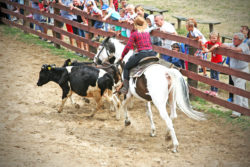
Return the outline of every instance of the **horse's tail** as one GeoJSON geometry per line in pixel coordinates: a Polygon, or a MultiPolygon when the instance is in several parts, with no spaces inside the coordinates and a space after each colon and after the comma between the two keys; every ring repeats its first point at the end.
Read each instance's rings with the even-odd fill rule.
{"type": "Polygon", "coordinates": [[[196,120],[206,120],[206,117],[204,113],[193,110],[190,103],[189,96],[189,92],[187,84],[185,81],[185,80],[181,73],[177,70],[172,68],[173,69],[169,69],[169,74],[171,77],[171,83],[174,95],[178,106],[181,110],[183,112],[189,117],[196,120]]]}

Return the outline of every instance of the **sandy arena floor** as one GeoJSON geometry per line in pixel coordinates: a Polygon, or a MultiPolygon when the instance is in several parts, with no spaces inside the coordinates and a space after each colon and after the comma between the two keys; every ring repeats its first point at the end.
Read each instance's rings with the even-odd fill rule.
{"type": "Polygon", "coordinates": [[[116,121],[114,112],[109,113],[106,105],[106,109],[97,113],[95,117],[91,118],[83,116],[83,114],[89,113],[94,103],[86,104],[78,97],[74,97],[82,107],[79,109],[75,109],[68,100],[63,112],[59,114],[57,110],[61,101],[61,90],[57,84],[51,82],[41,87],[36,86],[40,69],[43,63],[54,63],[59,66],[63,63],[64,59],[58,57],[50,54],[47,50],[34,45],[27,45],[3,35],[0,30],[0,71],[1,75],[0,80],[0,154],[0,167],[7,167],[81,167],[98,166],[119,167],[157,167],[161,166],[168,167],[183,167],[187,166],[208,167],[245,167],[250,166],[250,131],[243,131],[237,127],[211,116],[208,121],[199,122],[191,119],[177,110],[178,118],[173,122],[180,145],[178,154],[171,153],[172,141],[165,141],[166,126],[159,116],[158,112],[154,108],[153,112],[157,130],[157,137],[150,137],[150,123],[145,112],[145,103],[136,101],[134,107],[129,111],[132,124],[125,128],[123,119],[116,121]]]}

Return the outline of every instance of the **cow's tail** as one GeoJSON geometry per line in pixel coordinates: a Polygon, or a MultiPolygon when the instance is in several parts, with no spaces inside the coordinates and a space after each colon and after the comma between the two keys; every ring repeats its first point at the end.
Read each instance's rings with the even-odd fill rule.
{"type": "Polygon", "coordinates": [[[187,84],[184,78],[180,72],[177,70],[172,68],[170,69],[169,69],[168,73],[171,77],[171,83],[174,95],[176,101],[178,106],[181,110],[183,112],[189,117],[196,120],[206,120],[206,116],[204,113],[193,110],[189,99],[189,92],[187,84]]]}

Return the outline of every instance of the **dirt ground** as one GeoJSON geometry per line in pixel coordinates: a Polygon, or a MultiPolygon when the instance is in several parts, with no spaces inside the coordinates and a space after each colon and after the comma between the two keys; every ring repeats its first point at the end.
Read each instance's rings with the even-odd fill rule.
{"type": "Polygon", "coordinates": [[[250,130],[243,131],[235,125],[232,125],[210,115],[207,121],[200,122],[192,120],[177,110],[178,117],[174,122],[176,133],[180,144],[179,148],[179,152],[175,154],[171,152],[172,142],[165,140],[166,128],[157,111],[153,109],[154,120],[156,124],[156,137],[150,137],[150,124],[145,112],[145,104],[136,100],[134,107],[130,109],[130,116],[132,124],[125,128],[123,119],[116,121],[114,112],[108,112],[108,105],[104,106],[104,110],[99,112],[92,118],[87,117],[82,115],[90,112],[95,103],[85,104],[79,97],[73,96],[82,107],[79,109],[75,109],[68,100],[63,112],[59,114],[57,110],[61,101],[61,90],[57,84],[51,82],[41,87],[36,86],[40,69],[43,63],[54,63],[59,66],[63,63],[64,59],[50,54],[47,50],[35,45],[28,45],[14,39],[11,39],[0,32],[0,82],[1,86],[0,91],[0,167],[13,167],[17,166],[24,167],[68,167],[72,166],[77,167],[99,166],[120,167],[124,166],[149,167],[156,167],[160,166],[177,167],[183,166],[211,167],[222,166],[245,167],[250,166],[250,130]]]}

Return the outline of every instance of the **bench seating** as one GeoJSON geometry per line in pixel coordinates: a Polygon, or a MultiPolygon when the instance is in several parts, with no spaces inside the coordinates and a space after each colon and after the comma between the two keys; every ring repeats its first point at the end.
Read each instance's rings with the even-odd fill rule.
{"type": "Polygon", "coordinates": [[[168,12],[168,10],[166,9],[159,9],[155,7],[142,5],[142,6],[144,9],[145,10],[150,12],[150,14],[154,14],[152,13],[157,12],[161,14],[162,16],[164,12],[168,12]]]}
{"type": "MultiPolygon", "coordinates": [[[[221,24],[221,22],[215,21],[203,21],[197,20],[197,23],[202,24],[208,24],[209,26],[209,30],[211,33],[214,29],[214,27],[213,29],[214,25],[221,24]]],[[[181,16],[177,16],[173,15],[172,17],[176,18],[178,22],[178,29],[182,28],[181,27],[181,21],[186,21],[188,18],[181,16]]]]}
{"type": "Polygon", "coordinates": [[[232,40],[232,37],[225,35],[221,35],[221,37],[222,41],[220,42],[224,43],[225,41],[225,39],[232,40]]]}

